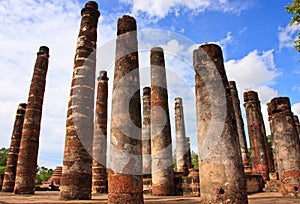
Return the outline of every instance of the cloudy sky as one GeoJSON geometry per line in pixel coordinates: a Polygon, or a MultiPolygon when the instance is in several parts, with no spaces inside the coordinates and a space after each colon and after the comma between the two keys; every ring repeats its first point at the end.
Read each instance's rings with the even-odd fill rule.
{"type": "MultiPolygon", "coordinates": [[[[112,84],[114,51],[117,19],[126,13],[135,17],[138,23],[141,76],[141,86],[149,85],[149,51],[152,46],[162,46],[165,51],[169,93],[169,103],[172,127],[174,133],[174,98],[179,96],[183,97],[187,135],[191,137],[193,150],[197,151],[195,116],[194,81],[194,72],[192,66],[192,51],[201,44],[208,42],[215,42],[222,46],[228,78],[237,82],[240,97],[245,90],[252,89],[259,92],[266,124],[267,131],[269,131],[265,104],[275,96],[290,96],[293,112],[300,115],[300,68],[299,63],[300,55],[293,47],[293,42],[300,27],[288,25],[292,16],[285,12],[284,7],[290,4],[292,0],[271,1],[251,0],[154,0],[150,1],[130,0],[98,1],[101,15],[98,26],[98,55],[97,73],[101,70],[107,70],[109,75],[110,89],[112,84]]],[[[84,7],[85,1],[69,0],[1,0],[0,5],[0,65],[1,69],[0,80],[0,147],[9,147],[11,135],[18,103],[27,101],[28,93],[37,51],[42,44],[50,47],[50,58],[44,102],[41,128],[39,158],[38,165],[53,168],[57,165],[62,165],[65,131],[65,122],[73,68],[73,63],[80,20],[80,10],[84,7]]]]}

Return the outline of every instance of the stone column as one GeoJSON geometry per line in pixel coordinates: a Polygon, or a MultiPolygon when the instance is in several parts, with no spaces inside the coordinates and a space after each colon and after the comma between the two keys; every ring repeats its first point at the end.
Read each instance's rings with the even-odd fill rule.
{"type": "Polygon", "coordinates": [[[108,79],[106,71],[101,71],[98,78],[98,84],[96,104],[95,122],[94,127],[93,150],[92,178],[92,193],[105,193],[107,188],[106,189],[106,184],[107,178],[106,174],[107,140],[107,110],[108,88],[108,79]]]}
{"type": "Polygon", "coordinates": [[[244,127],[244,123],[242,117],[240,105],[240,101],[238,95],[238,93],[235,81],[229,81],[229,86],[232,99],[235,116],[237,125],[237,130],[239,138],[239,142],[241,150],[242,158],[243,163],[244,167],[248,167],[249,165],[248,149],[247,148],[246,137],[244,127]]]}
{"type": "Polygon", "coordinates": [[[182,102],[182,98],[178,97],[179,98],[175,98],[175,120],[176,140],[176,153],[177,171],[179,172],[183,172],[184,176],[188,174],[187,157],[187,145],[185,127],[183,109],[182,102]]]}
{"type": "Polygon", "coordinates": [[[18,106],[17,112],[14,125],[9,152],[7,158],[6,166],[4,176],[2,187],[2,192],[13,192],[15,183],[16,172],[18,157],[20,147],[20,143],[22,135],[22,133],[24,118],[26,107],[26,103],[20,103],[18,106]]]}
{"type": "Polygon", "coordinates": [[[49,48],[45,46],[41,46],[38,53],[34,69],[33,77],[31,82],[29,94],[24,119],[21,141],[20,142],[20,147],[17,165],[16,178],[15,182],[14,193],[19,194],[34,194],[37,163],[39,143],[40,129],[42,114],[42,110],[46,81],[46,77],[48,68],[49,52],[49,48]]]}
{"type": "Polygon", "coordinates": [[[142,137],[142,144],[143,164],[143,175],[147,175],[151,174],[151,126],[150,119],[151,115],[150,108],[150,100],[151,88],[149,87],[144,87],[143,92],[143,118],[142,137]]]}
{"type": "Polygon", "coordinates": [[[98,10],[97,2],[89,1],[81,11],[81,15],[82,17],[78,39],[74,63],[73,75],[67,114],[65,144],[62,176],[60,188],[60,199],[65,200],[85,200],[91,198],[92,168],[92,159],[91,155],[92,151],[94,115],[94,103],[95,81],[96,57],[97,25],[100,14],[98,10]]]}
{"type": "Polygon", "coordinates": [[[172,145],[170,123],[168,101],[168,95],[167,86],[165,65],[163,49],[159,47],[155,47],[151,49],[150,59],[151,67],[151,140],[152,168],[152,195],[174,195],[174,175],[172,155],[172,145]]]}
{"type": "Polygon", "coordinates": [[[238,134],[236,130],[236,123],[233,106],[230,94],[229,86],[223,62],[222,50],[218,45],[212,44],[204,44],[194,51],[193,56],[194,68],[196,72],[195,79],[196,103],[197,118],[198,138],[199,170],[201,197],[200,196],[201,203],[227,203],[244,204],[248,203],[246,191],[246,186],[241,155],[238,138],[238,134]]]}
{"type": "Polygon", "coordinates": [[[269,171],[268,158],[266,150],[266,137],[264,129],[264,124],[262,118],[261,108],[260,103],[257,92],[253,91],[244,92],[244,106],[246,111],[246,115],[248,128],[248,132],[250,143],[251,156],[252,164],[252,174],[257,175],[261,175],[265,180],[269,180],[269,171]]]}
{"type": "Polygon", "coordinates": [[[290,101],[288,97],[279,97],[271,100],[271,101],[268,105],[268,110],[271,132],[273,136],[273,141],[275,148],[276,153],[279,177],[281,182],[281,192],[284,197],[300,197],[300,143],[293,117],[291,110],[290,101]]]}
{"type": "Polygon", "coordinates": [[[297,115],[294,115],[293,117],[294,121],[297,131],[299,137],[300,139],[300,126],[299,119],[297,115]]]}
{"type": "Polygon", "coordinates": [[[190,144],[190,137],[186,137],[186,147],[187,151],[185,155],[185,156],[187,163],[187,167],[188,169],[193,168],[191,155],[190,144]]]}
{"type": "Polygon", "coordinates": [[[133,17],[126,15],[119,19],[118,18],[116,48],[116,56],[114,76],[113,87],[111,121],[110,146],[110,168],[108,174],[108,203],[116,203],[139,204],[144,203],[143,198],[142,156],[142,141],[141,112],[140,89],[138,53],[137,30],[136,21],[133,17]]]}

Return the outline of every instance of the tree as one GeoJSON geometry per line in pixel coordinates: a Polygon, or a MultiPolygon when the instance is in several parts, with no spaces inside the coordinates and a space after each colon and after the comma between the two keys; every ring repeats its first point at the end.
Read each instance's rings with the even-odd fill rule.
{"type": "Polygon", "coordinates": [[[8,156],[9,149],[3,147],[3,148],[0,149],[0,174],[4,174],[6,164],[7,160],[7,156],[8,156]]]}
{"type": "Polygon", "coordinates": [[[198,153],[197,155],[193,150],[191,154],[192,160],[192,164],[194,169],[199,169],[198,153]]]}
{"type": "Polygon", "coordinates": [[[48,168],[41,166],[43,167],[37,167],[36,180],[36,185],[39,186],[41,185],[43,181],[47,181],[52,175],[53,173],[53,169],[48,169],[48,168]]]}
{"type": "MultiPolygon", "coordinates": [[[[294,24],[298,25],[300,22],[300,0],[293,0],[293,3],[290,5],[285,7],[286,11],[287,12],[294,15],[290,22],[290,26],[294,25],[294,24]]],[[[300,31],[299,31],[297,39],[294,42],[295,47],[300,53],[300,31]]]]}

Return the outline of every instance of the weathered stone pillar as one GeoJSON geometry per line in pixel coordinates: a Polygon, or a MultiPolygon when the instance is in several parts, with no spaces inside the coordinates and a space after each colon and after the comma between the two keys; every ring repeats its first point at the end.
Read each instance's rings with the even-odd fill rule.
{"type": "Polygon", "coordinates": [[[96,104],[95,122],[94,127],[93,150],[92,178],[92,193],[105,193],[107,188],[106,189],[106,184],[107,178],[106,174],[107,140],[107,110],[108,88],[108,79],[106,71],[101,71],[98,80],[98,84],[96,104]]]}
{"type": "Polygon", "coordinates": [[[195,79],[196,103],[197,118],[198,138],[199,170],[201,195],[200,199],[202,203],[227,203],[244,204],[248,203],[246,191],[246,186],[241,155],[238,138],[238,134],[236,130],[236,123],[233,106],[230,94],[229,86],[223,62],[222,50],[218,45],[212,44],[204,44],[194,51],[193,56],[194,68],[196,72],[195,79]]]}
{"type": "Polygon", "coordinates": [[[143,165],[143,175],[147,175],[151,174],[151,126],[150,119],[151,115],[150,108],[150,100],[151,88],[149,87],[144,87],[143,92],[143,118],[142,137],[142,145],[143,165]]]}
{"type": "Polygon", "coordinates": [[[150,57],[151,69],[151,139],[152,167],[152,195],[174,195],[174,174],[172,156],[172,147],[171,134],[169,113],[168,100],[168,95],[167,86],[165,65],[163,49],[159,47],[155,47],[151,49],[150,57]]]}
{"type": "Polygon", "coordinates": [[[19,194],[34,194],[37,163],[38,152],[39,144],[40,128],[42,115],[42,110],[46,81],[46,77],[48,68],[49,52],[49,48],[45,46],[41,46],[38,53],[34,69],[33,77],[31,82],[29,94],[24,119],[21,141],[20,142],[20,147],[17,165],[16,178],[15,182],[14,193],[19,194]]]}
{"type": "Polygon", "coordinates": [[[176,154],[177,170],[178,172],[182,172],[185,176],[188,174],[187,155],[187,145],[185,128],[184,117],[182,102],[182,98],[178,97],[179,98],[175,98],[175,120],[176,140],[176,154]]]}
{"type": "Polygon", "coordinates": [[[60,190],[60,199],[65,200],[83,200],[91,198],[92,168],[92,156],[88,153],[92,153],[94,114],[95,71],[96,67],[96,52],[97,30],[98,19],[100,15],[97,3],[89,0],[81,11],[82,17],[75,56],[72,83],[68,108],[66,127],[66,133],[62,176],[60,190]]]}
{"type": "Polygon", "coordinates": [[[279,97],[271,100],[271,101],[268,105],[268,110],[271,132],[273,136],[273,141],[275,148],[276,153],[279,177],[281,182],[281,192],[284,197],[300,197],[300,143],[293,117],[291,110],[290,102],[288,97],[279,97]]]}
{"type": "Polygon", "coordinates": [[[243,163],[244,167],[248,167],[249,165],[248,149],[247,148],[246,137],[244,127],[244,123],[242,117],[240,105],[240,101],[238,95],[238,93],[235,81],[229,81],[229,86],[232,99],[235,116],[237,125],[237,130],[239,138],[239,142],[241,150],[242,158],[243,163]]]}
{"type": "Polygon", "coordinates": [[[246,115],[248,128],[248,133],[249,137],[251,154],[252,166],[252,174],[257,175],[261,175],[265,180],[269,180],[269,169],[268,158],[266,150],[267,146],[266,145],[266,138],[264,125],[262,117],[260,102],[258,96],[257,92],[253,91],[244,92],[244,106],[246,111],[246,115]]]}
{"type": "Polygon", "coordinates": [[[139,204],[144,203],[143,198],[142,156],[142,141],[141,112],[140,89],[138,53],[137,30],[136,21],[133,17],[126,15],[118,19],[116,47],[116,56],[114,76],[112,102],[111,123],[110,146],[110,168],[108,174],[108,192],[108,203],[116,203],[139,204]]]}
{"type": "Polygon", "coordinates": [[[26,107],[26,103],[20,103],[18,106],[17,112],[15,120],[13,132],[12,134],[10,147],[9,152],[7,158],[6,166],[4,176],[2,187],[2,192],[13,192],[15,183],[16,172],[18,157],[20,147],[20,143],[22,135],[22,133],[24,118],[26,107]]]}
{"type": "Polygon", "coordinates": [[[300,126],[299,119],[297,115],[294,115],[293,117],[294,121],[297,131],[299,137],[300,139],[300,126]]]}
{"type": "Polygon", "coordinates": [[[185,156],[187,163],[187,167],[188,169],[193,168],[191,155],[190,144],[190,137],[186,137],[186,147],[187,151],[185,156]]]}

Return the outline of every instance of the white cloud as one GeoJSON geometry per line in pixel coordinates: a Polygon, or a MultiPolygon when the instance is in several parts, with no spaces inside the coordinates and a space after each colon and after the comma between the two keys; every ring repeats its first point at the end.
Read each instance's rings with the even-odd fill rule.
{"type": "Polygon", "coordinates": [[[254,50],[241,59],[235,60],[229,60],[225,65],[227,72],[228,78],[231,80],[235,80],[239,86],[243,90],[256,88],[260,86],[267,85],[274,83],[274,79],[280,74],[276,68],[274,61],[273,50],[265,51],[260,53],[256,50],[254,50]]]}
{"type": "Polygon", "coordinates": [[[299,117],[300,117],[300,103],[296,103],[292,105],[291,109],[293,113],[299,117]]]}
{"type": "Polygon", "coordinates": [[[148,1],[132,0],[120,0],[121,2],[126,3],[132,6],[131,10],[133,14],[137,15],[138,14],[145,14],[150,19],[156,21],[166,17],[170,13],[174,13],[177,17],[180,12],[190,12],[194,15],[196,15],[207,10],[214,10],[224,12],[240,13],[243,10],[248,7],[247,3],[241,3],[237,1],[233,0],[234,1],[220,0],[215,1],[211,0],[163,0],[165,1],[157,0],[148,1]]]}
{"type": "Polygon", "coordinates": [[[283,27],[279,26],[278,31],[279,29],[278,37],[279,43],[279,47],[280,51],[282,48],[293,48],[294,46],[294,42],[296,39],[298,35],[298,33],[300,29],[300,25],[294,24],[292,26],[288,25],[285,27],[283,27]]]}

